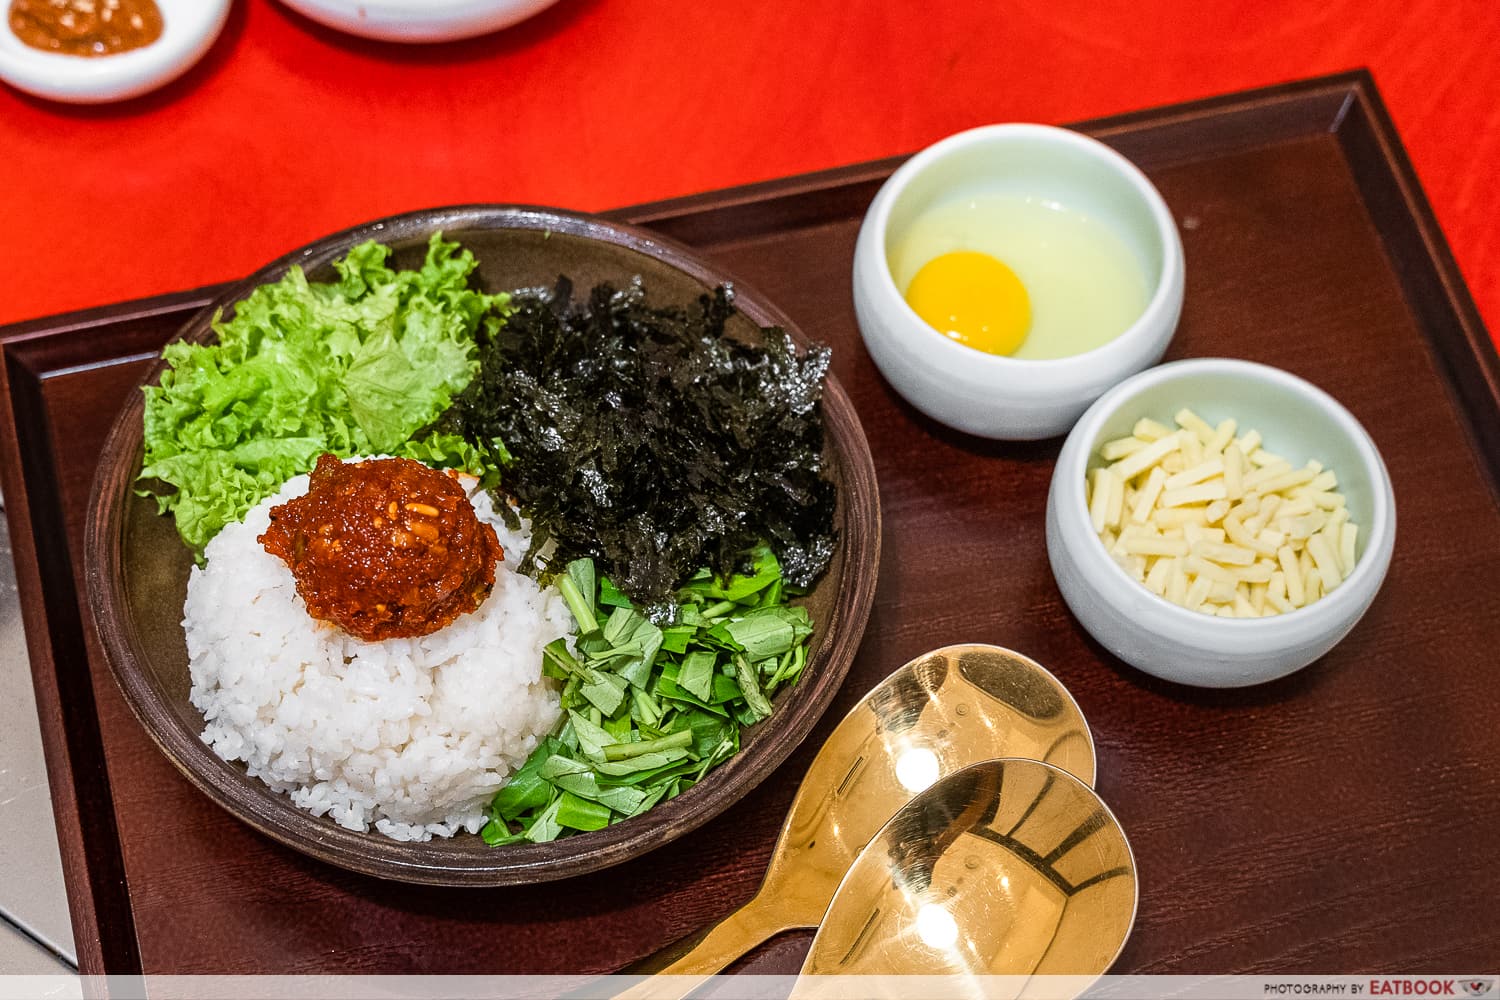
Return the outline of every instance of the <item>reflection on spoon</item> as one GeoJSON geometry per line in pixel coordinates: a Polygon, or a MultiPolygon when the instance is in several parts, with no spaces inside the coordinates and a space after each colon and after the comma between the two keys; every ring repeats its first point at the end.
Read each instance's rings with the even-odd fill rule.
{"type": "Polygon", "coordinates": [[[870,691],[843,719],[815,758],[800,786],[782,830],[762,887],[750,902],[698,936],[669,947],[627,971],[669,974],[671,980],[646,981],[625,996],[683,997],[706,976],[715,973],[759,943],[786,929],[817,926],[855,857],[898,809],[928,787],[974,763],[998,757],[1026,757],[1047,761],[1090,785],[1095,775],[1093,739],[1076,704],[1055,677],[1032,660],[1000,647],[972,644],[945,647],[908,662],[870,691]]]}
{"type": "Polygon", "coordinates": [[[1114,817],[1088,786],[1063,770],[1038,761],[1011,759],[982,762],[946,777],[904,806],[858,856],[837,890],[810,949],[793,997],[849,996],[850,980],[818,980],[825,976],[877,977],[856,981],[860,996],[911,996],[914,981],[879,977],[941,976],[946,984],[965,983],[971,988],[943,991],[955,995],[998,996],[997,986],[1016,996],[1026,995],[1029,975],[1092,977],[1102,974],[1120,953],[1134,922],[1138,893],[1131,848],[1114,817]]]}

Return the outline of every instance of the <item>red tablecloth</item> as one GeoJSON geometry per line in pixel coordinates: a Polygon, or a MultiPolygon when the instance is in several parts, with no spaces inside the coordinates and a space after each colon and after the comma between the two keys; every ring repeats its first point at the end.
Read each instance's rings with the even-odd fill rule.
{"type": "Polygon", "coordinates": [[[314,237],[374,217],[424,206],[475,201],[525,202],[600,209],[908,152],[957,130],[1001,120],[1066,122],[1361,66],[1371,68],[1489,328],[1500,332],[1500,8],[1496,0],[1263,0],[1259,2],[894,0],[817,4],[785,0],[563,0],[535,19],[487,38],[433,47],[387,46],[328,32],[269,0],[238,0],[222,38],[201,65],[170,87],[127,104],[100,108],[58,106],[0,87],[1,322],[235,278],[314,237]]]}

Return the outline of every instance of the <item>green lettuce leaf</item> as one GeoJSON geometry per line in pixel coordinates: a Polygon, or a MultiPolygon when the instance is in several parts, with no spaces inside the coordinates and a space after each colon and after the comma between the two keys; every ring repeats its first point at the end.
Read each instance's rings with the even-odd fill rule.
{"type": "Polygon", "coordinates": [[[165,512],[173,513],[182,539],[198,554],[224,524],[235,521],[294,475],[308,472],[323,451],[341,456],[397,454],[437,466],[489,473],[481,450],[454,434],[423,434],[476,373],[475,337],[495,335],[509,309],[508,295],[487,295],[469,288],[476,262],[470,252],[434,234],[420,269],[396,270],[388,266],[389,249],[370,240],[334,264],[338,280],[313,284],[295,265],[281,281],[259,287],[235,307],[232,319],[215,318],[216,345],[170,344],[163,353],[169,364],[158,385],[145,388],[145,456],[140,477],[165,512]]]}

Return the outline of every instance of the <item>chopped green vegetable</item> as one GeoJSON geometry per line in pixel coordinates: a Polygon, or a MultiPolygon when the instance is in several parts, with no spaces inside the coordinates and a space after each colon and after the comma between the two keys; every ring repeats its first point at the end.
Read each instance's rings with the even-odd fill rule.
{"type": "Polygon", "coordinates": [[[709,650],[696,650],[684,656],[677,678],[677,686],[701,700],[706,701],[711,697],[713,677],[717,659],[716,652],[709,650]]]}
{"type": "Polygon", "coordinates": [[[566,575],[558,578],[557,583],[566,600],[583,636],[589,636],[598,631],[595,574],[592,560],[580,559],[569,564],[566,575]]]}
{"type": "MultiPolygon", "coordinates": [[[[605,578],[601,583],[599,603],[615,607],[631,607],[631,601],[605,578]]],[[[587,562],[592,566],[592,560],[588,558],[587,562]]]]}
{"type": "Polygon", "coordinates": [[[508,309],[509,295],[490,296],[468,288],[476,263],[472,254],[434,234],[421,268],[397,271],[387,265],[389,250],[371,240],[333,264],[339,280],[314,284],[295,265],[281,281],[261,286],[235,306],[232,319],[215,319],[216,345],[172,343],[163,352],[169,364],[158,385],[145,388],[144,461],[141,477],[164,512],[171,512],[183,539],[197,555],[222,526],[237,519],[295,475],[309,471],[322,452],[341,456],[393,454],[435,465],[481,471],[504,450],[498,442],[487,442],[483,452],[454,433],[420,433],[437,419],[476,372],[475,335],[495,336],[508,309]]]}
{"type": "Polygon", "coordinates": [[[616,674],[590,669],[585,673],[586,680],[579,688],[578,693],[606,716],[614,716],[626,698],[628,687],[627,679],[616,674]]]}
{"type": "Polygon", "coordinates": [[[736,677],[748,709],[757,719],[771,715],[772,707],[760,689],[756,668],[752,666],[744,654],[735,654],[732,658],[735,668],[736,677]]]}
{"type": "Polygon", "coordinates": [[[743,649],[748,657],[757,661],[782,654],[791,649],[796,637],[795,620],[788,609],[780,606],[755,610],[737,620],[725,623],[725,630],[738,646],[743,649]]]}
{"type": "Polygon", "coordinates": [[[567,600],[579,624],[574,653],[561,638],[546,647],[543,673],[565,682],[562,698],[564,713],[559,733],[543,741],[492,802],[483,835],[487,843],[540,842],[604,826],[640,814],[689,787],[740,750],[740,727],[771,715],[770,697],[777,687],[794,682],[804,664],[812,626],[804,609],[780,604],[782,575],[774,554],[762,545],[744,563],[750,571],[723,579],[697,574],[678,593],[671,624],[659,628],[620,595],[587,559],[572,562],[556,579],[562,589],[571,584],[576,592],[567,600]],[[601,626],[597,612],[610,610],[601,626]]]}
{"type": "Polygon", "coordinates": [[[505,787],[498,792],[492,804],[496,813],[507,818],[517,817],[528,811],[545,806],[552,796],[541,771],[546,761],[555,754],[560,745],[555,739],[548,738],[512,777],[505,787]]]}
{"type": "MultiPolygon", "coordinates": [[[[563,803],[560,794],[528,824],[520,836],[526,840],[540,843],[554,840],[562,834],[562,827],[557,816],[563,803]]],[[[492,838],[485,836],[487,842],[492,838]]]]}
{"type": "Polygon", "coordinates": [[[608,806],[581,797],[569,791],[562,791],[555,814],[558,825],[582,831],[587,831],[601,829],[609,824],[611,811],[608,806]]]}
{"type": "Polygon", "coordinates": [[[691,730],[680,730],[669,736],[610,745],[603,749],[607,761],[620,761],[639,757],[649,753],[657,753],[689,747],[695,742],[691,730]]]}

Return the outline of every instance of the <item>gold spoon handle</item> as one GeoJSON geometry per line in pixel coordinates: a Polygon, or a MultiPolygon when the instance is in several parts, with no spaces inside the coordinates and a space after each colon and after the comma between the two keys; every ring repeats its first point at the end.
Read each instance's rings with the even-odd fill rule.
{"type": "Polygon", "coordinates": [[[651,974],[650,978],[618,995],[615,1000],[681,1000],[701,985],[706,978],[720,971],[753,948],[776,934],[800,925],[787,922],[764,885],[755,897],[705,930],[671,944],[633,965],[627,974],[651,974]]]}

